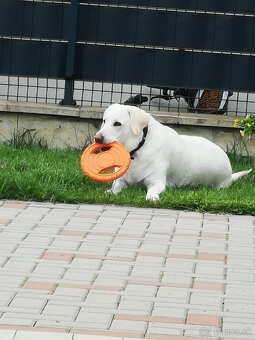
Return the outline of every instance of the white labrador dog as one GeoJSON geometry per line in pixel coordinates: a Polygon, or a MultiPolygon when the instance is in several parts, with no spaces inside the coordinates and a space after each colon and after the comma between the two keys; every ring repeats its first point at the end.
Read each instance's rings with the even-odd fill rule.
{"type": "Polygon", "coordinates": [[[134,106],[123,105],[119,104],[113,104],[104,111],[103,123],[100,130],[96,133],[95,140],[98,143],[109,143],[117,141],[125,145],[130,152],[132,158],[131,165],[126,174],[113,182],[110,192],[116,194],[129,185],[138,184],[142,184],[146,186],[147,190],[146,200],[158,200],[160,194],[167,187],[198,186],[210,186],[218,188],[227,188],[232,182],[249,173],[253,169],[232,174],[232,170],[230,162],[227,155],[222,149],[205,138],[185,135],[180,135],[172,129],[159,123],[150,115],[144,111],[134,106]]]}

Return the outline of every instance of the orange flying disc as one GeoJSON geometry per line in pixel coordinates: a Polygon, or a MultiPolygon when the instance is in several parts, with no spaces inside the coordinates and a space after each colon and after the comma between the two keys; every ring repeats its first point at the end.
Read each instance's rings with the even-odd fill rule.
{"type": "Polygon", "coordinates": [[[100,182],[109,182],[114,180],[120,177],[125,174],[128,169],[130,165],[131,158],[129,152],[124,145],[118,142],[114,142],[109,144],[100,144],[96,143],[92,144],[83,151],[80,162],[81,169],[84,174],[85,175],[94,180],[100,182]]]}

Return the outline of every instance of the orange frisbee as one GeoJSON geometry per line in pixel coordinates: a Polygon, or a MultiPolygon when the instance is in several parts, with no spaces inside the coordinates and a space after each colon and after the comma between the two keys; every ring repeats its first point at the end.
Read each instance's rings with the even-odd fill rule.
{"type": "Polygon", "coordinates": [[[113,181],[118,178],[125,174],[128,169],[130,165],[131,158],[129,152],[124,145],[118,142],[114,142],[109,144],[100,144],[96,143],[92,144],[85,149],[82,154],[80,162],[81,169],[84,174],[85,175],[94,180],[100,182],[108,182],[113,181]]]}

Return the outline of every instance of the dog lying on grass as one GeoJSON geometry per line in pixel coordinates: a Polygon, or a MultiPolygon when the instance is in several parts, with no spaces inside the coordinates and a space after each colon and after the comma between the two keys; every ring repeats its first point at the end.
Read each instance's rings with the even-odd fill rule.
{"type": "Polygon", "coordinates": [[[160,194],[166,187],[201,186],[224,188],[230,186],[232,182],[248,174],[252,169],[232,174],[232,169],[228,156],[220,147],[206,139],[201,137],[183,135],[179,135],[176,131],[156,121],[151,115],[140,109],[134,106],[116,104],[112,104],[105,110],[103,118],[103,123],[100,130],[96,133],[95,140],[98,143],[110,143],[117,141],[125,145],[129,151],[132,159],[130,167],[126,174],[113,182],[112,187],[109,191],[116,195],[129,185],[140,184],[144,185],[147,189],[146,200],[158,200],[160,194]]]}

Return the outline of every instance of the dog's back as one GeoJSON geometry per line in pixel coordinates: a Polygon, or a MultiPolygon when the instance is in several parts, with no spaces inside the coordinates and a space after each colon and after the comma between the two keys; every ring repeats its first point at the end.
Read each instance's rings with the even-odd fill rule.
{"type": "Polygon", "coordinates": [[[183,186],[187,185],[194,186],[208,186],[221,187],[224,181],[225,186],[229,186],[231,183],[232,168],[228,157],[224,151],[219,146],[202,137],[179,135],[181,150],[178,160],[178,169],[177,173],[178,179],[175,184],[178,186],[183,186]]]}

